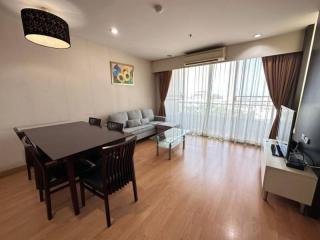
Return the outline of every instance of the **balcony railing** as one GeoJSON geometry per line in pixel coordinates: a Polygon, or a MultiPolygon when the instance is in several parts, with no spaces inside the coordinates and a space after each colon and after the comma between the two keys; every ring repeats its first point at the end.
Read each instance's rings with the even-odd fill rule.
{"type": "MultiPolygon", "coordinates": [[[[275,112],[273,104],[269,96],[235,96],[234,98],[228,101],[222,98],[217,99],[213,99],[209,102],[205,102],[204,100],[192,99],[185,100],[180,98],[176,98],[168,97],[165,103],[167,116],[169,120],[179,123],[185,128],[196,134],[204,134],[215,137],[220,137],[226,139],[225,135],[230,136],[230,140],[235,132],[245,132],[253,137],[262,141],[272,124],[275,112]]],[[[250,136],[245,137],[250,140],[250,136]]]]}

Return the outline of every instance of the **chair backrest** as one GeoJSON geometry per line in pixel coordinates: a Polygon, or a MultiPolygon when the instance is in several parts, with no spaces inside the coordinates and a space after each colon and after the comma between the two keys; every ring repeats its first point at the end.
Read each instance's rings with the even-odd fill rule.
{"type": "MultiPolygon", "coordinates": [[[[52,161],[39,149],[25,136],[26,137],[23,137],[22,141],[25,147],[26,154],[30,154],[29,155],[32,159],[35,173],[35,177],[36,185],[37,189],[44,189],[45,185],[49,184],[50,168],[60,164],[60,163],[56,161],[52,161]]],[[[52,183],[51,181],[50,184],[52,183]]]]}
{"type": "Polygon", "coordinates": [[[126,141],[116,145],[111,146],[103,147],[101,151],[102,159],[102,177],[104,192],[110,194],[122,188],[131,181],[135,179],[135,174],[133,158],[134,151],[137,137],[133,136],[126,141]]]}
{"type": "Polygon", "coordinates": [[[123,127],[125,126],[121,123],[109,121],[107,123],[107,128],[110,130],[121,132],[123,132],[123,127]]]}
{"type": "Polygon", "coordinates": [[[26,157],[33,163],[30,163],[34,166],[35,176],[36,185],[37,189],[38,189],[42,188],[43,184],[42,183],[42,177],[44,174],[44,165],[41,160],[41,157],[37,149],[27,137],[28,136],[24,136],[21,140],[24,146],[26,157]]]}
{"type": "Polygon", "coordinates": [[[13,129],[16,134],[19,138],[21,141],[22,139],[25,135],[25,133],[17,128],[18,127],[14,127],[13,129]]]}
{"type": "Polygon", "coordinates": [[[23,136],[21,139],[21,140],[23,144],[25,149],[30,148],[34,148],[33,144],[31,142],[27,137],[28,136],[23,136]]]}
{"type": "Polygon", "coordinates": [[[38,150],[36,146],[32,144],[32,142],[26,137],[28,136],[24,136],[22,139],[22,142],[25,148],[26,154],[27,154],[31,157],[33,162],[35,166],[35,170],[40,170],[43,172],[45,169],[48,162],[48,161],[38,150]],[[39,169],[36,168],[38,167],[39,169]]]}
{"type": "Polygon", "coordinates": [[[89,124],[92,125],[97,126],[101,126],[101,122],[102,120],[97,118],[91,117],[89,117],[89,124]]]}

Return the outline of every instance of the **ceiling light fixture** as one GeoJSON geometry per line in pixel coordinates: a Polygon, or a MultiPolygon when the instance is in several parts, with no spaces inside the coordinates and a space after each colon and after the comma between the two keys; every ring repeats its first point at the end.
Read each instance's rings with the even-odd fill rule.
{"type": "Polygon", "coordinates": [[[111,27],[110,31],[113,35],[117,35],[118,33],[118,29],[114,27],[111,27]]]}
{"type": "Polygon", "coordinates": [[[162,5],[159,4],[155,4],[153,7],[155,12],[159,14],[161,14],[163,12],[163,8],[162,5]]]}
{"type": "Polygon", "coordinates": [[[37,44],[48,47],[61,49],[71,47],[70,43],[69,28],[67,22],[61,18],[51,13],[42,10],[29,8],[21,9],[21,16],[25,38],[30,41],[37,44]]]}
{"type": "Polygon", "coordinates": [[[258,33],[253,36],[254,38],[258,38],[262,37],[262,34],[258,33]]]}

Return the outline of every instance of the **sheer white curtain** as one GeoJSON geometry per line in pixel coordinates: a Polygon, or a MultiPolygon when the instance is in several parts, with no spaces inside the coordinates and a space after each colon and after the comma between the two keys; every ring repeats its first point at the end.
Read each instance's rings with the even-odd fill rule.
{"type": "Polygon", "coordinates": [[[250,59],[198,66],[175,70],[173,71],[170,85],[165,103],[166,111],[168,120],[180,124],[181,127],[188,129],[194,134],[217,138],[224,140],[230,140],[253,144],[261,144],[263,138],[268,137],[275,114],[275,110],[271,101],[267,87],[264,73],[261,58],[250,59]]]}

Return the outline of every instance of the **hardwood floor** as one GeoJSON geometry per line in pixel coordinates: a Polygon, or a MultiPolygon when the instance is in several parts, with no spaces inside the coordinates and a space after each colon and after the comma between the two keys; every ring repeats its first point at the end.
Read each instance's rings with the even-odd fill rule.
{"type": "Polygon", "coordinates": [[[154,143],[148,140],[138,144],[135,155],[136,170],[139,198],[138,202],[134,204],[131,185],[110,197],[110,207],[113,224],[110,228],[106,228],[104,205],[102,200],[87,193],[86,207],[82,208],[79,216],[74,216],[68,189],[57,193],[52,196],[54,217],[52,221],[47,220],[45,208],[45,204],[39,202],[34,183],[27,180],[26,172],[22,172],[0,179],[0,239],[8,240],[15,239],[31,239],[35,240],[44,239],[84,239],[119,239],[167,239],[269,239],[319,239],[320,233],[320,221],[305,217],[299,214],[299,204],[270,194],[267,202],[263,201],[260,184],[260,149],[254,147],[189,136],[186,140],[186,150],[182,152],[182,146],[175,149],[171,161],[167,160],[168,154],[166,150],[160,150],[160,156],[156,158],[156,148],[154,143]]]}

